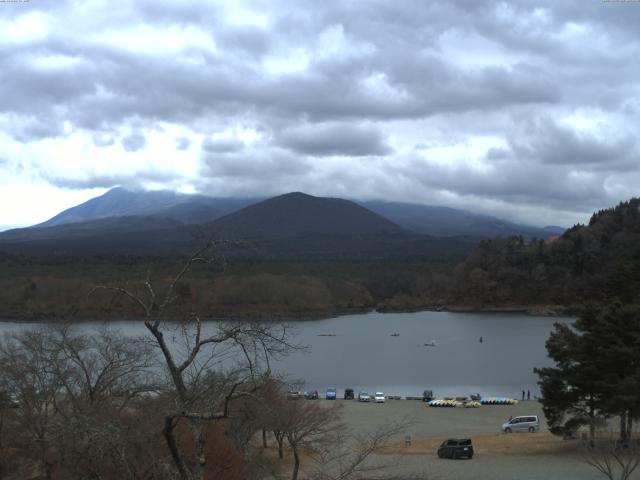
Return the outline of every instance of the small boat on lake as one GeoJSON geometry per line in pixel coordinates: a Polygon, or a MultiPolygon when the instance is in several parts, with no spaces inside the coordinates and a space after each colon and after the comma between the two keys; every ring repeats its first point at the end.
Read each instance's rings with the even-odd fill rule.
{"type": "Polygon", "coordinates": [[[390,336],[395,337],[396,337],[400,336],[399,332],[396,331],[391,334],[390,335],[390,336]]]}
{"type": "Polygon", "coordinates": [[[334,333],[319,333],[321,334],[317,334],[317,336],[329,337],[333,337],[337,335],[334,333]]]}
{"type": "Polygon", "coordinates": [[[436,345],[436,344],[435,340],[431,340],[430,342],[426,343],[424,343],[424,347],[425,346],[435,347],[436,345]]]}

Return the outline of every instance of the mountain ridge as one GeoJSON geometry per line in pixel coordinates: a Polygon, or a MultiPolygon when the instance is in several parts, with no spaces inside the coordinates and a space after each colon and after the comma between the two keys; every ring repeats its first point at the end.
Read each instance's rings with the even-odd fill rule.
{"type": "MultiPolygon", "coordinates": [[[[148,215],[167,218],[180,221],[186,224],[205,224],[248,206],[266,200],[258,197],[242,197],[236,198],[177,193],[168,191],[141,191],[133,192],[117,186],[102,195],[63,211],[46,221],[31,227],[35,228],[81,222],[114,216],[148,215]]],[[[409,203],[378,201],[354,201],[358,204],[384,217],[403,228],[415,232],[439,237],[460,236],[487,238],[498,236],[521,235],[526,238],[545,238],[563,233],[565,229],[557,226],[538,227],[520,224],[495,217],[450,207],[436,206],[409,203]]],[[[300,192],[291,192],[304,195],[300,192]]]]}
{"type": "Polygon", "coordinates": [[[191,226],[169,219],[150,215],[100,218],[92,221],[23,229],[0,234],[0,249],[10,253],[73,254],[97,254],[108,253],[176,255],[186,253],[194,248],[194,239],[220,238],[231,240],[252,240],[252,249],[246,250],[231,247],[223,253],[233,256],[282,259],[329,258],[390,258],[420,256],[439,259],[465,255],[474,245],[467,241],[451,239],[438,239],[406,230],[387,219],[349,200],[311,196],[300,192],[294,192],[259,202],[204,224],[191,226]]]}

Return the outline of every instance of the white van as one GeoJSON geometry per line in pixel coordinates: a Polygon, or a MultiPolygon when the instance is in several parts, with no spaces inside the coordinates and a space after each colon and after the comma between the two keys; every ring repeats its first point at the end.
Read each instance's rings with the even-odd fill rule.
{"type": "Polygon", "coordinates": [[[534,415],[528,416],[519,416],[512,418],[507,422],[502,425],[501,430],[506,433],[517,432],[539,432],[540,426],[538,416],[534,415]]]}

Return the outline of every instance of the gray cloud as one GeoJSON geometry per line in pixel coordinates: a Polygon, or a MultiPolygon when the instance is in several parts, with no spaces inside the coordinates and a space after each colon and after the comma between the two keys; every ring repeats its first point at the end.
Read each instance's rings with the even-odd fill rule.
{"type": "Polygon", "coordinates": [[[132,152],[137,151],[143,148],[146,144],[146,140],[144,135],[136,132],[124,137],[121,141],[123,148],[128,152],[132,152]]]}
{"type": "Polygon", "coordinates": [[[175,143],[176,147],[177,150],[182,151],[188,149],[191,144],[191,142],[188,138],[184,137],[180,137],[175,139],[175,143]]]}
{"type": "MultiPolygon", "coordinates": [[[[294,190],[337,195],[355,191],[360,197],[449,202],[459,207],[494,208],[508,212],[527,211],[533,221],[544,207],[575,213],[609,205],[633,193],[640,168],[638,149],[640,55],[640,7],[612,2],[455,0],[398,4],[377,0],[368,3],[300,0],[293,9],[290,2],[250,3],[243,9],[197,1],[166,3],[143,0],[112,9],[99,2],[27,2],[19,11],[35,17],[44,12],[45,34],[13,41],[7,33],[0,41],[0,124],[4,133],[26,148],[44,139],[64,141],[71,132],[82,132],[97,147],[109,146],[118,138],[127,153],[148,148],[154,137],[144,133],[174,124],[181,128],[173,147],[201,157],[198,178],[183,179],[203,188],[241,194],[253,188],[252,196],[294,190]],[[188,147],[204,134],[243,130],[259,132],[257,143],[207,138],[198,154],[188,147]]],[[[113,177],[96,177],[79,170],[77,178],[50,178],[54,185],[75,188],[144,182],[116,171],[113,177]]],[[[23,13],[0,8],[0,22],[13,25],[23,13]]],[[[144,176],[166,185],[179,180],[144,176]]],[[[37,158],[44,150],[28,151],[29,158],[37,158]]]]}
{"type": "MultiPolygon", "coordinates": [[[[509,139],[513,153],[517,158],[530,158],[535,159],[544,164],[579,166],[598,169],[629,169],[632,163],[636,163],[639,157],[635,139],[630,136],[619,138],[610,138],[608,135],[600,139],[591,133],[581,133],[568,127],[559,125],[547,117],[543,117],[534,123],[528,125],[527,129],[522,136],[509,139]]],[[[493,155],[490,151],[488,156],[493,155]]]]}
{"type": "Polygon", "coordinates": [[[109,146],[114,144],[114,139],[112,135],[104,133],[97,132],[92,135],[93,144],[99,147],[104,147],[109,146]]]}
{"type": "Polygon", "coordinates": [[[23,116],[14,117],[12,123],[12,134],[18,141],[27,143],[44,139],[64,136],[64,131],[62,123],[51,117],[47,116],[39,117],[35,115],[23,116]]]}
{"type": "Polygon", "coordinates": [[[293,127],[284,131],[277,136],[276,143],[281,146],[292,150],[298,153],[314,156],[323,156],[340,155],[351,156],[386,155],[391,153],[391,149],[385,144],[383,136],[377,128],[366,126],[359,126],[346,123],[324,123],[318,124],[304,125],[300,127],[293,127]]]}
{"type": "Polygon", "coordinates": [[[155,171],[146,171],[142,172],[137,172],[133,175],[124,172],[119,174],[110,175],[92,174],[78,178],[60,177],[44,173],[40,175],[53,185],[63,188],[76,189],[103,188],[111,188],[116,186],[120,186],[131,189],[142,189],[146,182],[160,182],[164,183],[172,180],[172,176],[170,173],[155,171]]]}
{"type": "Polygon", "coordinates": [[[220,139],[216,140],[208,138],[203,141],[202,145],[202,149],[210,153],[227,153],[236,152],[243,149],[245,145],[241,140],[235,139],[220,139]]]}
{"type": "Polygon", "coordinates": [[[212,178],[221,178],[242,179],[256,177],[263,181],[276,181],[282,177],[298,178],[309,174],[313,169],[312,163],[305,159],[301,159],[285,151],[277,149],[270,149],[265,147],[248,152],[239,152],[224,154],[205,152],[202,158],[202,166],[199,177],[212,178]]]}
{"type": "MultiPolygon", "coordinates": [[[[618,199],[609,185],[618,172],[639,173],[637,158],[636,142],[632,138],[625,137],[615,140],[606,137],[600,138],[559,125],[549,118],[544,116],[532,121],[526,121],[507,136],[509,148],[490,148],[486,151],[483,168],[464,162],[445,164],[429,159],[429,151],[419,150],[423,155],[413,157],[409,162],[401,167],[393,167],[397,174],[408,178],[412,177],[423,186],[461,198],[477,198],[489,201],[567,210],[578,206],[586,212],[599,206],[615,203],[618,199]]],[[[632,190],[624,188],[624,195],[634,194],[632,190]]]]}

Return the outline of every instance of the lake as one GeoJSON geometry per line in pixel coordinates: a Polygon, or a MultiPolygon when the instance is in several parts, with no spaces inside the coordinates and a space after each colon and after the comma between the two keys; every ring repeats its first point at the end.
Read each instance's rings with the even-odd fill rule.
{"type": "MultiPolygon", "coordinates": [[[[382,390],[387,394],[420,395],[424,389],[432,389],[437,396],[462,395],[477,393],[487,396],[511,396],[520,399],[522,390],[530,390],[532,398],[539,393],[533,368],[553,365],[546,355],[545,342],[555,322],[569,323],[574,319],[567,317],[539,317],[510,313],[462,313],[440,312],[384,313],[372,312],[311,321],[288,322],[294,328],[297,342],[310,346],[307,352],[297,352],[275,364],[274,370],[286,375],[293,383],[297,378],[305,381],[304,389],[318,389],[321,393],[329,386],[337,387],[340,396],[345,387],[372,392],[382,390]],[[335,336],[319,336],[323,334],[335,334],[335,336]],[[433,341],[436,346],[425,346],[433,341]]],[[[147,332],[141,322],[122,321],[109,324],[129,335],[139,335],[147,332]]],[[[0,322],[0,333],[19,330],[35,325],[30,323],[0,322]]],[[[91,330],[104,323],[81,323],[78,328],[91,330]]]]}

